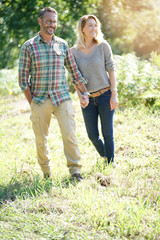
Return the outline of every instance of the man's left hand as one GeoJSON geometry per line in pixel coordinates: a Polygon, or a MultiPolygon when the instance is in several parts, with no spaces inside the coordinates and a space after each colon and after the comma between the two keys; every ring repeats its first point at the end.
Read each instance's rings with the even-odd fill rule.
{"type": "Polygon", "coordinates": [[[86,108],[88,106],[89,102],[89,97],[87,96],[81,95],[80,102],[82,108],[86,108]]]}

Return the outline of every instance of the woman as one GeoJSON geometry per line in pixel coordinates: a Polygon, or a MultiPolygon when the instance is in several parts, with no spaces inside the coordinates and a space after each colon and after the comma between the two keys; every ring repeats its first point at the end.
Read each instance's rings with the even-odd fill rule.
{"type": "Polygon", "coordinates": [[[86,102],[84,97],[77,88],[77,91],[80,101],[82,107],[82,111],[87,132],[89,138],[92,142],[98,152],[105,160],[108,164],[112,163],[115,167],[114,158],[114,148],[113,125],[113,117],[115,109],[118,105],[118,101],[116,83],[115,75],[114,70],[114,63],[110,46],[107,41],[103,40],[103,35],[100,28],[100,23],[96,16],[92,15],[86,15],[80,18],[78,26],[78,31],[79,35],[76,44],[71,50],[79,69],[84,77],[88,80],[87,86],[88,92],[84,93],[89,96],[89,103],[86,102]],[[99,135],[98,121],[98,117],[100,117],[101,126],[103,138],[103,142],[99,135]]]}

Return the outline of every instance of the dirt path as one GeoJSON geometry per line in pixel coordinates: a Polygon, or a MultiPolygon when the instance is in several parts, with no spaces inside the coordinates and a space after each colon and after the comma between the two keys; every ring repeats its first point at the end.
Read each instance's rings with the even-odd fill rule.
{"type": "Polygon", "coordinates": [[[27,101],[23,95],[19,95],[21,96],[6,96],[1,99],[2,100],[3,108],[0,115],[1,115],[1,118],[6,118],[7,116],[11,116],[18,115],[24,113],[29,113],[30,111],[30,107],[27,101]]]}

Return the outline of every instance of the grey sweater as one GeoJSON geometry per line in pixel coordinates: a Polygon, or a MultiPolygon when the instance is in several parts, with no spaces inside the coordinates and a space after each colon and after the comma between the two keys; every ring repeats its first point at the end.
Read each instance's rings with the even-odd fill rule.
{"type": "Polygon", "coordinates": [[[110,82],[109,80],[108,73],[106,72],[114,71],[114,62],[111,49],[109,44],[105,41],[103,41],[103,42],[96,46],[95,47],[91,53],[87,55],[80,51],[78,48],[74,47],[71,48],[71,51],[74,57],[78,67],[84,78],[88,81],[87,86],[88,91],[90,92],[94,92],[96,91],[110,86],[110,82]]]}

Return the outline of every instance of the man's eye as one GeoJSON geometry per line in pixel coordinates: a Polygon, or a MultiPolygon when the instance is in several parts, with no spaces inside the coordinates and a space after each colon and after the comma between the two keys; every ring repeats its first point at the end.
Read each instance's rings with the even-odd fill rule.
{"type": "Polygon", "coordinates": [[[54,21],[51,21],[49,20],[45,22],[48,24],[56,24],[58,22],[54,21]]]}

